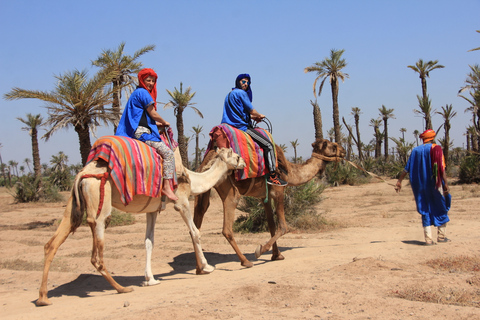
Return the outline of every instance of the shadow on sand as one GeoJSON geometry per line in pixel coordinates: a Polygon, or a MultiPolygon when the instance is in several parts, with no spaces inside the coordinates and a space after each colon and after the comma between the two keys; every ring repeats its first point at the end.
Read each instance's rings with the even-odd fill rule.
{"type": "MultiPolygon", "coordinates": [[[[61,285],[48,291],[48,297],[75,296],[81,298],[91,297],[91,293],[111,291],[116,294],[112,286],[99,274],[80,274],[77,278],[70,282],[61,285]]],[[[177,274],[195,273],[196,266],[195,263],[195,256],[194,252],[179,254],[169,264],[173,270],[166,273],[154,274],[155,278],[164,281],[169,281],[178,279],[177,274]]],[[[246,268],[241,267],[238,258],[236,254],[222,254],[210,252],[203,252],[209,264],[215,266],[222,263],[237,261],[239,269],[221,269],[228,271],[239,271],[246,268]]],[[[145,279],[143,275],[137,276],[112,276],[120,285],[127,287],[141,287],[145,279]]],[[[257,260],[253,253],[244,255],[251,261],[257,261],[256,266],[266,263],[271,260],[267,252],[257,260]]],[[[295,248],[283,247],[278,249],[282,252],[291,250],[295,248]]],[[[36,299],[30,302],[35,303],[36,299]]]]}

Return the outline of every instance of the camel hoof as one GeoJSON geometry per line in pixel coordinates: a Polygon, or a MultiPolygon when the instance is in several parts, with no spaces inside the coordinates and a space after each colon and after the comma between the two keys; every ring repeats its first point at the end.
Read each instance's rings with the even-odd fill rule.
{"type": "Polygon", "coordinates": [[[143,281],[142,284],[142,286],[152,286],[160,284],[160,281],[153,278],[152,279],[143,281]]]}
{"type": "Polygon", "coordinates": [[[277,255],[272,255],[271,259],[272,261],[279,260],[283,260],[286,258],[281,254],[277,255]]]}
{"type": "Polygon", "coordinates": [[[47,299],[40,299],[40,298],[35,302],[36,306],[48,306],[53,304],[47,299]]]}
{"type": "Polygon", "coordinates": [[[247,260],[247,261],[241,263],[241,265],[247,268],[250,268],[254,266],[253,263],[247,260]]]}
{"type": "Polygon", "coordinates": [[[134,291],[134,289],[130,287],[124,287],[121,289],[116,291],[119,293],[128,293],[134,291]]]}
{"type": "Polygon", "coordinates": [[[255,257],[258,259],[261,255],[262,245],[258,245],[255,251],[255,257]]]}
{"type": "Polygon", "coordinates": [[[196,272],[197,275],[201,275],[208,274],[212,273],[215,269],[215,267],[210,265],[206,265],[203,269],[197,269],[196,272]]]}

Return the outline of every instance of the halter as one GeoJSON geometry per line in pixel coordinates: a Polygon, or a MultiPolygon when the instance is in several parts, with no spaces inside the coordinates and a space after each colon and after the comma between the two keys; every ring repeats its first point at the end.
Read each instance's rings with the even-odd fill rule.
{"type": "Polygon", "coordinates": [[[322,154],[316,153],[312,153],[312,157],[322,160],[332,162],[338,162],[342,161],[342,158],[340,156],[340,150],[341,149],[337,148],[335,156],[333,156],[329,157],[322,154]]]}

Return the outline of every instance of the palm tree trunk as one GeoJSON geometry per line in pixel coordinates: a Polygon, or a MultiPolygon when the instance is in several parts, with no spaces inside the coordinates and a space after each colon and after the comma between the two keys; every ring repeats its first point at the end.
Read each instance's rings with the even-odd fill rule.
{"type": "Polygon", "coordinates": [[[332,93],[333,107],[333,120],[335,136],[335,142],[340,144],[341,142],[340,124],[339,119],[338,95],[338,81],[336,77],[332,79],[331,86],[332,93]]]}
{"type": "Polygon", "coordinates": [[[359,157],[360,162],[361,161],[363,160],[363,156],[362,152],[360,136],[359,123],[359,116],[357,113],[355,116],[356,136],[357,134],[357,145],[359,157]]]}
{"type": "Polygon", "coordinates": [[[80,148],[80,152],[82,161],[82,165],[85,166],[91,149],[90,134],[90,132],[88,126],[86,126],[82,128],[83,127],[79,125],[75,127],[75,132],[76,130],[79,140],[80,148]]]}
{"type": "Polygon", "coordinates": [[[318,105],[317,101],[313,102],[311,102],[311,103],[313,107],[314,129],[315,129],[315,139],[323,139],[323,128],[321,113],[320,109],[318,105]]]}
{"type": "Polygon", "coordinates": [[[37,129],[32,129],[32,136],[31,134],[32,140],[32,154],[33,160],[34,172],[35,178],[40,178],[41,174],[41,167],[39,150],[38,139],[38,134],[37,129]]]}
{"type": "Polygon", "coordinates": [[[426,79],[425,77],[421,77],[422,91],[422,95],[424,100],[427,99],[427,86],[426,79]]]}
{"type": "Polygon", "coordinates": [[[120,87],[120,81],[116,79],[114,79],[113,84],[114,89],[116,88],[117,90],[114,90],[113,94],[112,111],[113,109],[116,119],[114,123],[114,134],[115,134],[121,115],[120,104],[121,96],[121,92],[118,88],[120,87]]]}
{"type": "Polygon", "coordinates": [[[178,133],[178,137],[179,149],[182,160],[182,163],[185,168],[188,168],[188,152],[185,138],[184,133],[183,114],[183,110],[180,108],[177,109],[176,121],[178,133]]]}
{"type": "Polygon", "coordinates": [[[388,122],[387,118],[384,118],[384,129],[385,127],[384,134],[384,153],[385,159],[387,162],[388,158],[388,122]]]}

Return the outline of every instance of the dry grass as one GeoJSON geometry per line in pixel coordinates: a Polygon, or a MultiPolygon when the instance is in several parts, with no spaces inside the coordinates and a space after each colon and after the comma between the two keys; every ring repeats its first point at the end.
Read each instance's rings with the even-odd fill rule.
{"type": "MultiPolygon", "coordinates": [[[[465,281],[472,287],[466,289],[464,288],[441,286],[426,288],[427,284],[422,284],[408,287],[402,290],[398,290],[394,292],[396,296],[406,300],[444,304],[450,305],[465,306],[480,308],[480,277],[476,274],[465,281]]],[[[480,257],[476,256],[472,257],[460,255],[460,256],[440,258],[427,261],[426,264],[434,269],[446,271],[450,273],[454,272],[459,273],[475,273],[480,271],[480,257]]]]}

